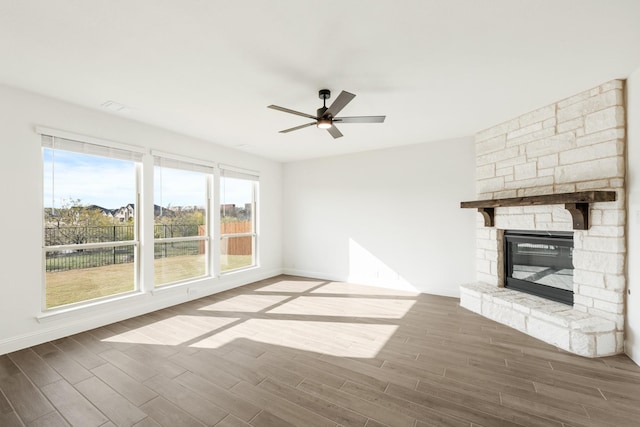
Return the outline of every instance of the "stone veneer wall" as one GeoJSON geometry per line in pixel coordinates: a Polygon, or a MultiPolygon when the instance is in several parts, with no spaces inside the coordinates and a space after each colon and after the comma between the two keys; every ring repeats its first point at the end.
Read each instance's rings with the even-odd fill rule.
{"type": "Polygon", "coordinates": [[[589,230],[574,231],[574,308],[504,289],[502,242],[503,229],[573,231],[571,217],[562,205],[496,208],[495,228],[485,228],[478,213],[477,247],[477,279],[481,284],[461,287],[461,305],[573,352],[587,356],[599,356],[623,352],[626,245],[625,240],[625,129],[624,80],[614,80],[478,133],[476,137],[476,191],[478,200],[593,190],[616,190],[617,202],[591,204],[589,230]]]}

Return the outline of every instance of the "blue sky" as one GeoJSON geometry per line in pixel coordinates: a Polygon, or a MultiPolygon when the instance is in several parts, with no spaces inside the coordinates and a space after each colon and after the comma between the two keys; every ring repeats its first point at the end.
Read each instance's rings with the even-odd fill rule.
{"type": "MultiPolygon", "coordinates": [[[[55,162],[52,162],[52,150],[44,148],[43,152],[44,166],[44,206],[61,208],[66,200],[80,199],[82,205],[96,205],[109,209],[115,209],[135,202],[135,167],[134,162],[55,150],[55,162]]],[[[205,202],[205,180],[197,173],[163,167],[161,175],[156,174],[154,182],[154,202],[165,207],[174,206],[203,206],[205,202]]],[[[229,180],[221,191],[221,195],[227,202],[242,206],[248,201],[248,181],[229,180]]]]}

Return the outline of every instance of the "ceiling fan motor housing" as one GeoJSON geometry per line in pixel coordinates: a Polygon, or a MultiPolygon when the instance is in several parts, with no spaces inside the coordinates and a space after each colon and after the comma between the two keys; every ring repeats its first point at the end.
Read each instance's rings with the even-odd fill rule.
{"type": "Polygon", "coordinates": [[[325,112],[327,111],[328,107],[321,107],[317,109],[317,118],[321,118],[324,117],[325,112]]]}

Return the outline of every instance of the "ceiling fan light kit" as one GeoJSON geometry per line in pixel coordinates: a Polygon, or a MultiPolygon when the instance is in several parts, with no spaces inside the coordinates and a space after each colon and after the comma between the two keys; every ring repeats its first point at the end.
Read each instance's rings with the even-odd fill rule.
{"type": "Polygon", "coordinates": [[[327,129],[331,127],[332,126],[332,122],[331,119],[318,119],[317,123],[317,127],[321,129],[327,129]]]}
{"type": "Polygon", "coordinates": [[[322,88],[319,92],[319,98],[323,100],[323,106],[318,109],[316,116],[274,105],[269,105],[268,108],[288,113],[297,115],[315,120],[314,122],[309,123],[280,131],[280,133],[286,133],[308,127],[314,125],[321,129],[326,129],[333,138],[338,138],[343,136],[341,132],[335,127],[335,122],[348,123],[381,123],[385,121],[386,116],[370,116],[348,117],[337,117],[337,115],[356,95],[342,90],[340,94],[329,107],[326,107],[326,100],[330,98],[331,94],[330,90],[322,88]]]}

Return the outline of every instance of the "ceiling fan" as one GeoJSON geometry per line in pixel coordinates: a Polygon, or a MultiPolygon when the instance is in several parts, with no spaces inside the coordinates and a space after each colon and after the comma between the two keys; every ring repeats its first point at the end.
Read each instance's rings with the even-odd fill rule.
{"type": "Polygon", "coordinates": [[[331,94],[330,90],[322,88],[319,92],[319,98],[323,100],[323,107],[318,108],[316,116],[274,105],[268,105],[269,108],[315,120],[309,123],[280,131],[279,133],[286,133],[315,125],[319,128],[326,129],[335,139],[344,136],[335,126],[336,123],[380,123],[384,122],[386,116],[369,116],[339,117],[335,116],[356,96],[354,94],[344,91],[342,91],[330,106],[326,108],[326,100],[330,98],[331,94]]]}

